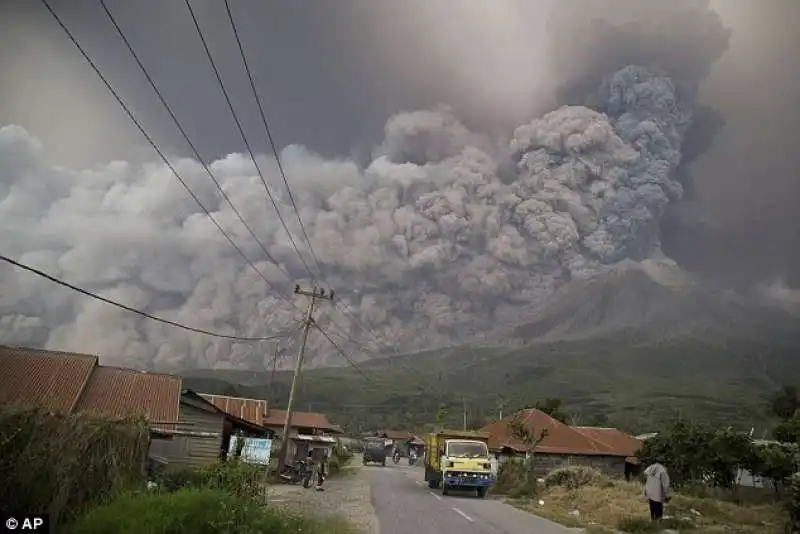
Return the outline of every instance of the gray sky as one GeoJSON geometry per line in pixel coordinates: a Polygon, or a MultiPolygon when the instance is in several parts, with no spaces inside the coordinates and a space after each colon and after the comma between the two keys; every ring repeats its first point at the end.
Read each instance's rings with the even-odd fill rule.
{"type": "MultiPolygon", "coordinates": [[[[508,158],[497,151],[513,137],[533,153],[559,135],[596,136],[612,128],[588,109],[544,115],[560,106],[554,89],[587,74],[583,96],[596,91],[601,78],[628,64],[650,60],[668,69],[673,79],[699,83],[699,104],[713,107],[726,123],[688,170],[693,186],[662,220],[658,196],[637,197],[617,220],[635,230],[639,206],[651,210],[646,221],[667,221],[662,232],[645,230],[640,251],[626,255],[640,259],[662,252],[713,279],[744,285],[778,279],[800,288],[799,101],[800,2],[793,0],[713,0],[723,24],[697,0],[645,3],[635,0],[557,2],[562,23],[549,23],[552,0],[306,0],[288,1],[230,0],[279,149],[296,143],[285,155],[288,173],[317,246],[342,286],[362,290],[352,305],[390,343],[416,331],[404,314],[415,308],[421,327],[438,324],[427,339],[411,340],[429,346],[458,341],[472,326],[516,316],[520,310],[582,269],[583,255],[566,245],[592,235],[591,193],[562,190],[562,203],[529,192],[524,225],[498,207],[527,180],[552,180],[519,170],[510,183],[502,168],[508,158]],[[585,24],[596,15],[618,28],[609,34],[585,24]],[[464,244],[453,236],[485,217],[464,244]],[[450,105],[452,112],[395,114],[436,107],[450,105]],[[638,12],[632,33],[620,23],[638,12]],[[484,182],[490,195],[464,182],[484,182]],[[542,250],[560,250],[556,264],[542,250]],[[541,130],[516,131],[532,121],[541,130]],[[729,44],[723,25],[734,30],[729,44]],[[391,161],[374,157],[387,150],[391,161]]],[[[4,0],[0,9],[0,127],[16,123],[28,131],[0,130],[0,214],[17,224],[2,240],[3,249],[31,258],[72,280],[114,292],[122,299],[211,328],[220,324],[259,332],[267,313],[264,294],[250,294],[253,282],[192,204],[164,169],[146,165],[158,160],[96,76],[38,0],[4,0]]],[[[300,270],[247,162],[237,155],[245,150],[182,0],[107,0],[108,5],[207,162],[212,162],[247,217],[294,278],[300,270]]],[[[75,340],[97,339],[97,349],[148,361],[174,362],[188,352],[196,365],[210,366],[232,351],[221,345],[168,346],[159,333],[84,305],[83,299],[54,299],[46,285],[26,287],[25,276],[0,272],[0,283],[19,291],[0,303],[0,336],[82,350],[75,340]]],[[[191,155],[96,0],[50,0],[56,10],[162,147],[173,157],[191,155]]],[[[269,152],[222,1],[194,0],[192,4],[255,151],[269,152]]],[[[605,158],[626,169],[621,125],[582,159],[564,159],[579,177],[587,158],[605,158]]],[[[231,229],[237,224],[195,163],[182,161],[192,184],[231,229]]],[[[629,251],[624,234],[591,241],[601,250],[629,251]]],[[[683,145],[684,154],[700,145],[689,133],[683,145]]],[[[277,187],[281,180],[270,166],[269,183],[277,187]]],[[[257,356],[245,351],[237,365],[257,356]]],[[[662,187],[676,186],[661,175],[662,187]]],[[[544,166],[558,167],[558,157],[544,166]]]]}
{"type": "MultiPolygon", "coordinates": [[[[379,142],[385,121],[392,113],[448,103],[469,128],[505,132],[551,105],[544,30],[545,1],[487,3],[455,0],[384,2],[369,0],[303,0],[295,2],[236,0],[232,6],[278,144],[300,143],[326,156],[353,156],[364,161],[372,145],[379,142]]],[[[698,245],[696,237],[679,243],[674,253],[687,264],[756,276],[778,275],[790,278],[800,270],[797,259],[798,160],[795,156],[800,76],[797,60],[799,4],[792,0],[715,0],[712,5],[735,32],[730,46],[702,87],[702,101],[713,104],[728,122],[709,152],[694,166],[693,172],[704,213],[715,221],[713,235],[698,245]],[[748,251],[742,255],[742,236],[746,236],[748,251]]],[[[0,124],[20,123],[43,141],[52,161],[78,167],[114,158],[151,158],[137,132],[37,1],[5,0],[0,21],[0,49],[11,52],[0,56],[0,124]]],[[[182,1],[109,0],[108,5],[208,160],[243,148],[182,1]]],[[[162,144],[178,154],[187,151],[95,0],[53,0],[53,5],[162,144]]],[[[260,125],[221,2],[197,1],[193,4],[234,99],[259,150],[265,150],[260,125]]]]}

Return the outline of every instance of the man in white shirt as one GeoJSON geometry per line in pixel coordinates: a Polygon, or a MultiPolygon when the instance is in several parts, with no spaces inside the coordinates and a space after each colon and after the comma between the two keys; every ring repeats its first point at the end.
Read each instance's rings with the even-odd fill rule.
{"type": "Polygon", "coordinates": [[[670,479],[666,467],[661,463],[662,459],[658,457],[655,462],[644,470],[644,474],[646,478],[645,482],[644,495],[648,499],[650,510],[651,520],[660,522],[663,516],[663,505],[670,500],[670,479]]]}

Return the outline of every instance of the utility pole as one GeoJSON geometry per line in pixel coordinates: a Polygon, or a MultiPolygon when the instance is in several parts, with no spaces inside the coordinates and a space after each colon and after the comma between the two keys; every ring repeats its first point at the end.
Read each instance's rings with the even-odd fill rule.
{"type": "Polygon", "coordinates": [[[285,464],[288,452],[289,434],[291,426],[293,404],[299,376],[301,371],[305,350],[310,328],[314,322],[313,317],[314,308],[317,300],[326,300],[333,301],[335,292],[333,291],[326,295],[325,290],[314,287],[311,290],[301,289],[299,285],[295,285],[294,294],[303,295],[310,298],[305,318],[302,337],[298,355],[294,371],[289,395],[283,432],[283,440],[281,454],[279,460],[279,473],[285,464]]]}
{"type": "Polygon", "coordinates": [[[467,429],[467,408],[466,401],[465,397],[462,397],[463,409],[463,430],[466,431],[467,429]]]}

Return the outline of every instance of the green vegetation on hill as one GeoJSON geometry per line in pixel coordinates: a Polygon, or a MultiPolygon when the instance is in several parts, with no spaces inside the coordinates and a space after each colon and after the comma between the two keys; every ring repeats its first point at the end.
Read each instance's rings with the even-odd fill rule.
{"type": "MultiPolygon", "coordinates": [[[[471,346],[367,361],[359,365],[363,373],[350,367],[313,369],[304,372],[296,409],[322,411],[352,432],[388,428],[422,429],[436,421],[436,413],[443,409],[443,424],[462,426],[465,401],[469,426],[476,426],[496,418],[501,408],[506,414],[547,397],[562,398],[565,411],[574,415],[578,424],[610,424],[636,432],[658,430],[666,421],[681,416],[712,424],[723,424],[762,432],[767,418],[764,407],[766,398],[782,384],[800,380],[796,358],[800,351],[800,336],[769,332],[769,336],[722,336],[710,332],[659,341],[645,342],[617,335],[591,339],[536,343],[521,348],[471,346]]],[[[271,392],[268,372],[195,370],[186,373],[185,386],[204,392],[232,394],[270,399],[275,407],[285,405],[291,376],[289,372],[278,373],[271,392]]]]}

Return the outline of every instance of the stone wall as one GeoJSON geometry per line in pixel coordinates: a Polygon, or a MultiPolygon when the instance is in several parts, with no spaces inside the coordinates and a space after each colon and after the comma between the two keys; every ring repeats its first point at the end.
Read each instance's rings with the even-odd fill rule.
{"type": "Polygon", "coordinates": [[[625,476],[625,458],[616,456],[590,455],[581,456],[577,455],[566,455],[537,453],[535,461],[536,465],[535,470],[538,475],[544,475],[554,469],[572,466],[587,466],[598,470],[609,476],[614,477],[621,478],[625,476]]]}

